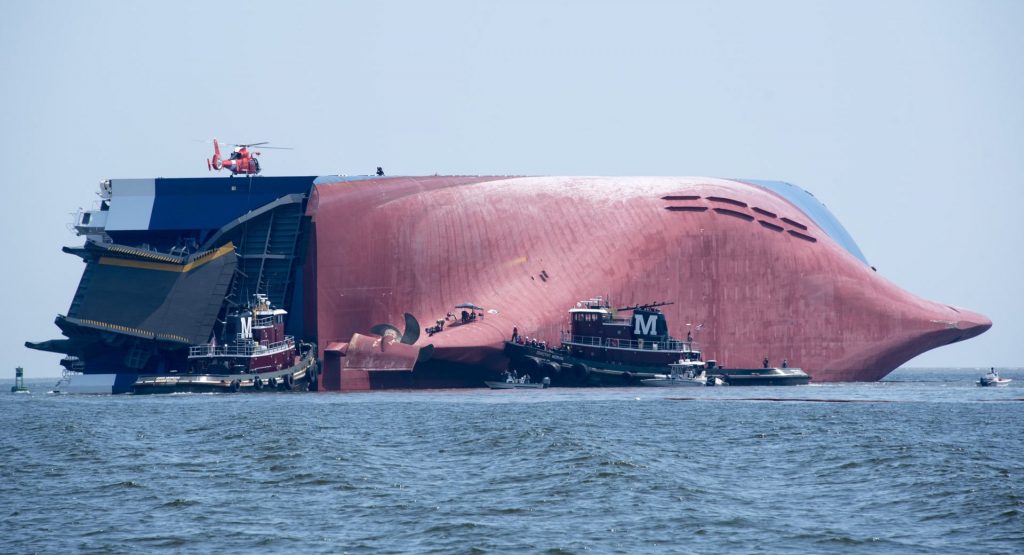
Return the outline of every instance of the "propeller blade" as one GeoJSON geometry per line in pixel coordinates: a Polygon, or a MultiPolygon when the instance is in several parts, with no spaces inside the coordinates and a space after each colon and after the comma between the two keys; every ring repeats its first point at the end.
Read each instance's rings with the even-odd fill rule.
{"type": "Polygon", "coordinates": [[[381,336],[381,337],[390,336],[396,339],[402,337],[401,332],[394,326],[390,324],[377,324],[370,329],[371,333],[381,336]]]}
{"type": "MultiPolygon", "coordinates": [[[[262,148],[270,149],[293,150],[295,149],[291,147],[267,146],[262,145],[269,145],[269,141],[262,141],[264,142],[250,143],[235,143],[223,142],[220,144],[233,147],[242,147],[246,148],[259,146],[262,148]]],[[[197,142],[201,142],[209,144],[213,144],[211,140],[196,140],[197,142]]]]}
{"type": "Polygon", "coordinates": [[[420,338],[420,327],[416,318],[408,313],[404,313],[405,325],[405,331],[401,338],[401,343],[411,345],[415,343],[420,338]]]}
{"type": "Polygon", "coordinates": [[[237,144],[231,143],[230,142],[231,146],[244,147],[248,147],[264,145],[269,143],[269,141],[265,141],[261,142],[245,144],[237,144]]]}

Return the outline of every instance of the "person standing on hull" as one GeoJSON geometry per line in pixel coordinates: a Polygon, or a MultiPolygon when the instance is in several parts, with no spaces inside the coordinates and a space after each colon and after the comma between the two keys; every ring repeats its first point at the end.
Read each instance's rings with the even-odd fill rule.
{"type": "Polygon", "coordinates": [[[763,360],[763,368],[767,369],[769,366],[769,361],[768,357],[765,357],[763,360]]]}

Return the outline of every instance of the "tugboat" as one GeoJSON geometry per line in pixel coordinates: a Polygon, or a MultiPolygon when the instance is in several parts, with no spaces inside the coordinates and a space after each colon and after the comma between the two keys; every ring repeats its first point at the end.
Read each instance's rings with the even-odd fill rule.
{"type": "Polygon", "coordinates": [[[637,385],[660,386],[718,385],[805,385],[811,380],[810,376],[798,368],[789,368],[786,362],[783,368],[769,368],[747,369],[726,369],[712,360],[704,361],[689,333],[685,341],[670,336],[665,316],[659,308],[673,302],[658,302],[614,308],[601,297],[578,302],[570,311],[570,330],[560,332],[560,347],[549,348],[544,342],[522,337],[514,329],[512,341],[506,342],[505,349],[514,369],[533,375],[550,377],[554,386],[626,386],[637,385]],[[624,312],[632,313],[631,317],[622,318],[617,315],[624,312]]]}
{"type": "Polygon", "coordinates": [[[659,302],[615,308],[600,297],[579,302],[569,310],[571,330],[561,332],[561,346],[550,349],[545,343],[521,337],[516,332],[512,341],[506,342],[505,351],[512,361],[513,368],[533,375],[551,377],[552,385],[575,386],[597,385],[616,386],[639,385],[644,379],[665,379],[671,364],[695,363],[701,366],[701,354],[692,339],[680,340],[669,335],[666,319],[659,307],[674,304],[670,302],[659,302]],[[630,317],[622,318],[617,315],[624,312],[631,313],[630,317]]]}
{"type": "Polygon", "coordinates": [[[215,335],[208,344],[190,346],[187,372],[179,374],[140,376],[132,386],[132,393],[139,394],[191,392],[229,392],[270,390],[317,389],[317,350],[313,343],[296,343],[294,337],[284,335],[285,310],[272,307],[266,295],[256,294],[250,306],[237,309],[227,316],[224,335],[226,342],[218,344],[215,335]]]}

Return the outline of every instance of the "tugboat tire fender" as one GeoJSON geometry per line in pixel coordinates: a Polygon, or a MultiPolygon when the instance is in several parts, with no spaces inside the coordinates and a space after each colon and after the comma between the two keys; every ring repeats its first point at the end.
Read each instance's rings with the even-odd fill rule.
{"type": "Polygon", "coordinates": [[[542,374],[550,376],[554,376],[560,374],[561,368],[559,364],[551,362],[546,362],[542,367],[542,374]]]}
{"type": "Polygon", "coordinates": [[[229,391],[233,393],[239,391],[240,387],[240,380],[236,379],[230,383],[229,387],[229,391]]]}
{"type": "Polygon", "coordinates": [[[255,390],[262,390],[264,386],[264,382],[263,382],[262,378],[261,378],[257,376],[253,381],[253,385],[255,390]]]}
{"type": "Polygon", "coordinates": [[[582,380],[588,377],[591,371],[589,367],[585,364],[581,363],[576,363],[572,365],[572,370],[573,374],[577,379],[582,380]]]}
{"type": "Polygon", "coordinates": [[[282,385],[283,389],[287,390],[291,390],[293,383],[293,379],[291,374],[284,374],[282,381],[282,385]]]}
{"type": "Polygon", "coordinates": [[[523,370],[527,372],[538,372],[541,367],[541,362],[538,358],[530,356],[523,357],[523,370]]]}

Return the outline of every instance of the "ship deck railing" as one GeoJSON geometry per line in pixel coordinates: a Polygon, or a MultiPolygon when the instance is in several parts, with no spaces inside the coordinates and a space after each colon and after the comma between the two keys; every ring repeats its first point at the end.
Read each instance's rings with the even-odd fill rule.
{"type": "Polygon", "coordinates": [[[270,344],[262,344],[252,343],[241,345],[199,345],[190,347],[189,358],[208,357],[248,357],[272,354],[294,348],[295,344],[293,337],[287,335],[286,340],[270,344]]]}
{"type": "Polygon", "coordinates": [[[274,318],[272,314],[269,316],[254,316],[252,320],[252,328],[265,328],[272,327],[274,318]]]}
{"type": "Polygon", "coordinates": [[[647,351],[664,351],[690,353],[697,352],[696,343],[692,341],[669,340],[657,341],[635,340],[575,335],[562,332],[560,341],[563,345],[586,346],[616,349],[647,351]]]}

